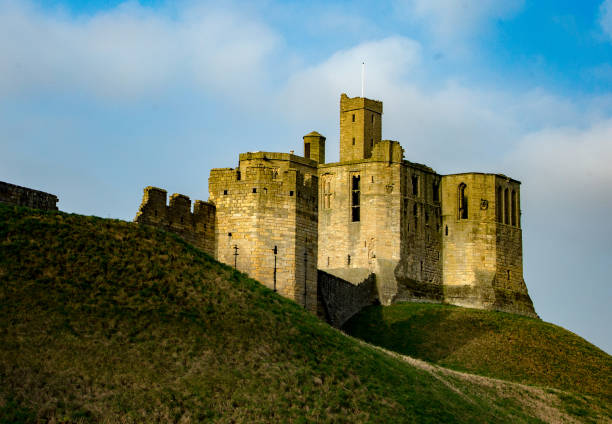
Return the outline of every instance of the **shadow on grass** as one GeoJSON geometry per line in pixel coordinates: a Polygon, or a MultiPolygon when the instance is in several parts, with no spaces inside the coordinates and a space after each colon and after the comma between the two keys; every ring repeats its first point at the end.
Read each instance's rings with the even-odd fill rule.
{"type": "Polygon", "coordinates": [[[344,325],[343,330],[352,336],[360,338],[370,343],[407,355],[432,362],[438,362],[450,356],[455,352],[473,340],[480,338],[482,334],[494,330],[495,326],[485,322],[475,323],[474,317],[467,317],[455,313],[454,309],[447,306],[427,304],[423,305],[411,304],[409,314],[405,310],[399,313],[379,305],[365,308],[361,313],[351,319],[344,325]],[[450,333],[454,337],[446,337],[450,333]]]}

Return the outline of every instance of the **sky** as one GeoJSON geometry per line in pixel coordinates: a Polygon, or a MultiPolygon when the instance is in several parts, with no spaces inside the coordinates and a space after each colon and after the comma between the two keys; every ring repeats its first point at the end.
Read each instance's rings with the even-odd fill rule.
{"type": "Polygon", "coordinates": [[[234,1],[0,0],[0,180],[57,194],[61,211],[133,220],[145,186],[153,185],[197,199],[208,200],[208,177],[211,167],[236,167],[240,151],[302,151],[302,136],[315,129],[327,137],[326,155],[328,163],[339,160],[339,94],[361,95],[361,62],[366,62],[365,95],[384,102],[383,137],[401,142],[407,160],[427,164],[441,174],[476,171],[502,173],[522,182],[521,195],[525,282],[541,319],[565,327],[612,354],[612,219],[612,0],[410,0],[372,1],[234,1]]]}

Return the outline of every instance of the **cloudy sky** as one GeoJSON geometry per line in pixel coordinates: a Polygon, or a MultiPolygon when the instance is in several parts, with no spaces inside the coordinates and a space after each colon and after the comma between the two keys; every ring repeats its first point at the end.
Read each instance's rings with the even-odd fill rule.
{"type": "Polygon", "coordinates": [[[384,101],[383,137],[400,141],[409,160],[425,163],[443,174],[468,171],[501,172],[521,181],[525,279],[538,313],[545,320],[563,326],[612,353],[612,219],[612,0],[483,0],[307,1],[232,1],[0,0],[0,180],[58,194],[60,210],[132,220],[147,184],[206,200],[209,169],[236,166],[239,151],[301,151],[301,136],[315,129],[328,137],[327,161],[338,160],[339,94],[360,95],[361,62],[366,61],[366,96],[384,101]]]}

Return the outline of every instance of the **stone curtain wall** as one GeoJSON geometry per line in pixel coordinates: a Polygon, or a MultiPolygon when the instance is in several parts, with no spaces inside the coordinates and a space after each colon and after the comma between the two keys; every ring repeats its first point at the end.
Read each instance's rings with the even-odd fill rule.
{"type": "Polygon", "coordinates": [[[166,204],[167,198],[166,190],[150,186],[145,188],[142,202],[135,219],[137,223],[152,225],[176,234],[180,236],[190,243],[211,255],[215,256],[215,206],[210,203],[197,200],[194,203],[193,213],[191,209],[191,201],[189,197],[181,194],[173,194],[170,198],[169,206],[166,204]]]}
{"type": "Polygon", "coordinates": [[[319,269],[318,274],[318,286],[319,300],[323,314],[328,322],[333,326],[339,328],[363,308],[373,304],[377,301],[376,277],[373,273],[365,280],[361,283],[357,285],[351,283],[319,269]]]}
{"type": "Polygon", "coordinates": [[[57,205],[58,199],[55,195],[32,189],[11,184],[4,182],[0,182],[0,203],[4,203],[27,207],[35,209],[50,210],[58,210],[57,205]]]}

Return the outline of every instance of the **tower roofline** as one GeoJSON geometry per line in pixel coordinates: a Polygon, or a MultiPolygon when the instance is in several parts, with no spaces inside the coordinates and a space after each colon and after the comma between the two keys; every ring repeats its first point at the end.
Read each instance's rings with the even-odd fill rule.
{"type": "Polygon", "coordinates": [[[383,105],[382,101],[370,99],[365,97],[355,97],[351,98],[342,92],[340,101],[341,107],[341,112],[345,112],[353,110],[366,109],[379,114],[383,114],[383,105]]]}

